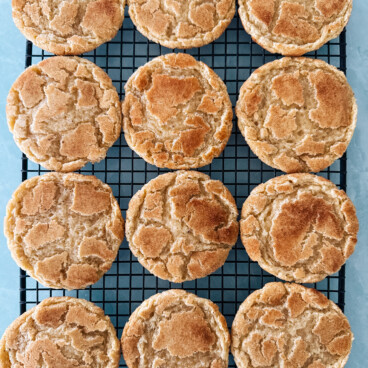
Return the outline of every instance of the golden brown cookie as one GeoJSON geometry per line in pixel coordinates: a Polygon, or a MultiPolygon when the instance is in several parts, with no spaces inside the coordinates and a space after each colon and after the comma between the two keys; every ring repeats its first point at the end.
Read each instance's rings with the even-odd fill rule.
{"type": "Polygon", "coordinates": [[[195,368],[227,368],[230,340],[226,321],[215,303],[182,290],[169,290],[155,295],[144,301],[134,312],[125,326],[121,341],[123,355],[128,368],[184,368],[188,367],[195,368]]]}
{"type": "Polygon", "coordinates": [[[118,94],[111,80],[105,72],[96,65],[88,60],[76,57],[52,57],[26,69],[18,78],[9,92],[6,109],[8,124],[17,145],[27,156],[31,160],[50,170],[67,172],[76,170],[84,166],[88,162],[97,162],[105,158],[107,151],[120,136],[121,128],[121,107],[118,94]]]}
{"type": "Polygon", "coordinates": [[[118,368],[120,356],[120,345],[114,328],[108,316],[105,315],[103,310],[87,300],[68,297],[50,297],[17,318],[6,330],[0,341],[0,367],[5,368],[21,367],[34,368],[42,367],[49,368],[118,368]]]}
{"type": "Polygon", "coordinates": [[[311,51],[319,49],[324,44],[330,40],[336,38],[342,31],[349,19],[351,13],[353,0],[239,0],[239,14],[243,25],[247,33],[251,35],[253,40],[270,52],[291,56],[299,56],[311,51]]]}
{"type": "Polygon", "coordinates": [[[175,282],[182,282],[204,277],[213,272],[223,265],[232,247],[236,242],[238,235],[237,209],[236,204],[230,192],[220,181],[212,180],[207,175],[194,171],[178,171],[161,175],[153,179],[134,195],[130,202],[126,217],[126,235],[131,250],[141,264],[155,275],[163,279],[175,282]]]}
{"type": "Polygon", "coordinates": [[[10,251],[17,264],[43,285],[53,288],[80,289],[97,282],[110,268],[117,254],[124,235],[124,223],[119,206],[113,195],[111,188],[93,176],[88,176],[77,174],[48,173],[41,176],[31,178],[23,182],[14,193],[7,206],[4,229],[10,251]]]}
{"type": "Polygon", "coordinates": [[[195,47],[200,47],[210,43],[220,37],[230,23],[235,13],[235,0],[209,0],[205,1],[197,0],[128,0],[129,14],[131,19],[138,29],[145,37],[166,47],[185,49],[195,47]]]}
{"type": "Polygon", "coordinates": [[[171,169],[182,169],[197,168],[211,163],[213,159],[221,154],[231,134],[232,126],[232,107],[226,87],[220,78],[205,64],[197,61],[191,56],[187,54],[169,54],[154,59],[139,69],[130,77],[125,86],[125,99],[123,103],[123,128],[128,146],[150,164],[171,169]]]}
{"type": "Polygon", "coordinates": [[[352,344],[353,336],[348,320],[337,306],[319,291],[295,284],[267,283],[263,288],[252,293],[241,305],[235,317],[232,327],[232,353],[238,368],[264,368],[273,367],[296,368],[343,368],[348,360],[352,344]]]}
{"type": "Polygon", "coordinates": [[[338,271],[353,252],[356,244],[359,225],[354,205],[344,191],[340,190],[329,180],[310,174],[290,174],[274,178],[255,188],[244,203],[240,223],[241,239],[251,259],[258,262],[261,267],[268,272],[284,280],[305,283],[317,282],[338,271]]]}
{"type": "Polygon", "coordinates": [[[307,58],[285,58],[268,63],[257,69],[242,86],[236,108],[239,128],[253,152],[266,164],[286,172],[318,172],[326,168],[343,155],[353,135],[357,118],[357,106],[353,92],[344,74],[324,61],[307,58]]]}
{"type": "Polygon", "coordinates": [[[93,50],[102,44],[109,41],[115,37],[122,24],[124,17],[125,0],[16,0],[12,0],[12,13],[14,21],[16,25],[26,38],[42,49],[58,55],[76,55],[93,50]]]}

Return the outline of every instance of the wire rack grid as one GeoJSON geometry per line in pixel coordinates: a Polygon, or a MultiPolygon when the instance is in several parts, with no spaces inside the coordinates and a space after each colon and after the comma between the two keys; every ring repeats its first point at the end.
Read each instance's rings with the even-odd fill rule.
{"type": "MultiPolygon", "coordinates": [[[[208,298],[217,304],[224,315],[229,327],[240,304],[250,293],[276,278],[265,272],[255,263],[250,261],[240,241],[234,246],[224,266],[211,275],[205,278],[180,284],[175,284],[158,279],[143,268],[129,250],[127,242],[124,241],[110,271],[97,283],[84,290],[67,291],[63,290],[55,290],[44,287],[20,270],[20,312],[22,313],[31,308],[47,297],[65,295],[88,299],[98,305],[110,316],[120,338],[124,326],[130,315],[143,300],[156,293],[172,288],[183,288],[202,297],[208,298]]],[[[234,107],[241,85],[256,68],[279,57],[268,53],[251,40],[250,36],[245,32],[237,14],[225,33],[216,41],[206,46],[185,51],[209,65],[226,83],[234,107]]],[[[140,66],[155,57],[173,51],[149,41],[138,32],[127,15],[122,28],[112,41],[83,56],[100,66],[108,73],[121,97],[124,97],[124,84],[133,72],[140,66]]],[[[251,190],[259,184],[282,173],[262,163],[250,150],[238,129],[234,119],[233,133],[222,155],[200,171],[205,172],[213,178],[221,180],[231,191],[240,209],[251,190]]],[[[111,186],[124,215],[130,199],[136,191],[151,179],[168,170],[159,169],[148,164],[129,149],[122,134],[118,141],[108,152],[106,159],[97,164],[84,166],[79,172],[86,175],[94,175],[111,186]]],[[[346,73],[346,40],[344,31],[339,37],[307,56],[323,59],[346,73]]],[[[317,284],[308,285],[320,290],[343,309],[344,305],[345,279],[345,267],[340,272],[317,284]]],[[[320,174],[334,182],[340,188],[346,190],[346,155],[320,174]]],[[[52,55],[33,46],[31,42],[26,43],[26,67],[52,55]]],[[[30,161],[23,154],[22,161],[22,180],[44,173],[44,169],[30,161]]],[[[228,367],[236,367],[231,356],[228,367]]],[[[122,357],[120,367],[126,367],[122,357]]]]}

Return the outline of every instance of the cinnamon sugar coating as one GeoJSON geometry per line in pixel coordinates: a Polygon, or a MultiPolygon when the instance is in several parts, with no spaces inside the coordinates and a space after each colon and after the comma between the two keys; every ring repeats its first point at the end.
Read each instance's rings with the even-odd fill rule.
{"type": "Polygon", "coordinates": [[[103,310],[86,300],[67,297],[50,297],[20,316],[8,327],[0,341],[0,366],[4,368],[17,367],[37,368],[41,367],[48,368],[118,368],[120,356],[120,344],[116,336],[116,332],[109,318],[105,315],[103,310]]]}
{"type": "Polygon", "coordinates": [[[238,236],[238,224],[237,219],[238,213],[235,202],[230,192],[220,181],[212,180],[206,175],[195,171],[179,171],[161,175],[153,179],[134,195],[129,204],[126,222],[126,235],[131,250],[141,264],[158,277],[175,282],[182,282],[203,277],[213,272],[224,264],[229,252],[236,241],[238,236]]]}
{"type": "Polygon", "coordinates": [[[114,38],[122,25],[124,14],[125,0],[16,0],[12,0],[12,13],[15,24],[27,39],[31,41],[37,46],[56,55],[76,55],[90,51],[96,48],[100,45],[114,38]]]}
{"type": "Polygon", "coordinates": [[[54,288],[81,289],[98,281],[110,268],[118,252],[119,247],[124,237],[124,223],[119,205],[113,195],[110,187],[93,176],[88,176],[77,174],[70,174],[48,173],[25,181],[17,188],[8,204],[4,225],[4,230],[12,256],[20,267],[26,271],[43,285],[54,288]]]}
{"type": "Polygon", "coordinates": [[[274,178],[255,188],[244,203],[240,223],[241,239],[251,259],[258,262],[263,269],[284,280],[305,283],[317,282],[338,271],[354,251],[357,240],[359,225],[354,205],[344,191],[340,190],[329,180],[310,174],[290,174],[274,178]]]}
{"type": "Polygon", "coordinates": [[[352,9],[352,0],[239,0],[239,14],[243,25],[246,31],[251,35],[253,40],[270,52],[290,56],[299,56],[311,51],[319,49],[324,44],[330,40],[336,38],[342,31],[349,19],[352,9]]]}
{"type": "Polygon", "coordinates": [[[334,67],[321,60],[317,60],[306,58],[284,58],[266,64],[256,70],[242,86],[236,108],[239,128],[253,152],[266,164],[288,173],[297,172],[318,172],[329,166],[344,154],[353,135],[355,129],[357,117],[357,105],[353,92],[346,79],[345,75],[334,67]]]}
{"type": "Polygon", "coordinates": [[[52,57],[26,69],[18,78],[13,85],[8,96],[6,109],[8,125],[17,145],[27,156],[31,160],[50,170],[68,172],[78,170],[88,162],[97,162],[105,158],[107,151],[119,137],[121,132],[121,107],[119,97],[111,80],[105,72],[96,65],[88,60],[76,57],[52,57]]]}
{"type": "Polygon", "coordinates": [[[185,1],[171,0],[128,0],[129,10],[129,14],[133,22],[141,33],[149,39],[162,45],[169,48],[176,48],[185,49],[195,47],[200,47],[209,43],[220,37],[230,23],[235,13],[235,0],[210,0],[206,1],[198,0],[189,0],[185,1]]]}
{"type": "Polygon", "coordinates": [[[338,306],[328,299],[319,291],[295,284],[274,283],[267,283],[263,288],[252,293],[241,305],[235,317],[232,327],[232,343],[231,350],[238,368],[264,368],[268,367],[299,368],[343,368],[348,360],[353,340],[353,335],[348,321],[338,306]]]}
{"type": "Polygon", "coordinates": [[[215,304],[208,300],[182,290],[170,290],[155,295],[144,301],[134,312],[125,326],[121,340],[123,356],[129,368],[146,368],[150,367],[183,368],[189,367],[194,368],[206,367],[211,368],[227,368],[230,340],[229,334],[225,319],[215,304]]]}
{"type": "Polygon", "coordinates": [[[174,169],[182,169],[197,168],[211,163],[213,159],[221,154],[231,134],[232,126],[232,107],[226,87],[220,78],[205,64],[197,61],[191,56],[187,54],[168,54],[154,59],[138,69],[129,79],[125,86],[125,99],[123,103],[123,128],[126,140],[129,146],[147,162],[156,166],[174,169]]]}

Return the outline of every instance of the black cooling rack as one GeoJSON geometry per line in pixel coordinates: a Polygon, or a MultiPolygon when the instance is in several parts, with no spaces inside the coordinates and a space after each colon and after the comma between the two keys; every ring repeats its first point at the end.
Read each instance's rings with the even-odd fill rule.
{"type": "MultiPolygon", "coordinates": [[[[127,242],[123,241],[118,256],[111,269],[98,283],[84,290],[68,291],[45,288],[27,275],[24,271],[20,271],[20,312],[22,313],[31,308],[47,297],[65,295],[88,299],[98,305],[110,316],[120,338],[124,325],[132,312],[143,300],[156,293],[172,288],[183,288],[202,297],[208,298],[217,304],[227,320],[229,328],[240,304],[250,293],[276,278],[270,275],[249,259],[240,240],[230,253],[225,265],[213,274],[205,278],[180,284],[176,284],[158,279],[143,268],[129,250],[127,242]]],[[[249,35],[245,32],[237,15],[226,31],[216,42],[206,46],[185,51],[209,65],[226,83],[234,107],[241,85],[256,68],[279,57],[268,53],[252,41],[249,35]]],[[[250,150],[238,129],[234,119],[233,133],[222,155],[214,160],[212,164],[199,170],[216,179],[221,180],[231,191],[240,209],[251,190],[259,184],[282,173],[262,163],[250,150]]],[[[155,57],[173,51],[150,42],[137,31],[127,15],[122,29],[112,41],[83,56],[103,68],[109,74],[122,99],[124,95],[124,84],[133,72],[140,66],[155,57]]],[[[111,186],[123,212],[124,217],[130,199],[136,191],[151,179],[168,170],[159,169],[146,163],[129,149],[122,134],[118,141],[108,152],[106,159],[95,165],[89,164],[79,171],[81,174],[94,175],[111,186]]],[[[344,31],[339,37],[307,56],[322,59],[346,72],[346,40],[344,31]]],[[[344,305],[345,279],[345,267],[340,272],[316,284],[309,285],[320,290],[343,309],[344,305]]],[[[342,189],[346,190],[346,155],[320,174],[329,179],[342,189]]],[[[26,52],[26,67],[52,55],[39,49],[27,41],[26,52]]],[[[44,169],[30,161],[23,154],[22,163],[22,180],[44,173],[44,169]]],[[[235,367],[232,356],[228,366],[235,367]]],[[[120,367],[126,367],[122,358],[120,367]]]]}

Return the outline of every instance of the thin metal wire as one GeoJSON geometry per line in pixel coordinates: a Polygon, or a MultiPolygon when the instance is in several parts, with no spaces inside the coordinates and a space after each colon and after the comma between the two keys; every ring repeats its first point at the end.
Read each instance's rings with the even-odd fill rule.
{"type": "MultiPolygon", "coordinates": [[[[90,300],[102,307],[110,317],[120,337],[125,323],[133,311],[143,300],[156,293],[171,288],[182,288],[208,298],[218,304],[230,327],[239,305],[251,292],[276,279],[264,271],[255,263],[250,261],[240,241],[236,245],[230,253],[227,261],[222,268],[206,278],[182,284],[174,284],[158,279],[142,268],[130,251],[125,240],[119,251],[118,256],[111,269],[99,282],[85,290],[75,291],[56,290],[45,288],[27,275],[24,271],[20,271],[20,313],[25,312],[46,297],[65,295],[80,297],[90,300]]],[[[185,51],[212,67],[226,83],[232,103],[235,105],[239,90],[242,84],[256,68],[281,56],[270,54],[254,43],[244,30],[238,17],[236,16],[223,36],[212,44],[196,49],[185,51]]],[[[148,41],[136,31],[127,13],[122,28],[114,40],[83,56],[101,66],[110,76],[122,99],[125,81],[137,68],[156,56],[173,51],[148,41]]],[[[232,193],[240,209],[249,192],[257,185],[281,173],[263,164],[249,149],[237,127],[235,118],[234,129],[228,145],[221,156],[210,165],[199,170],[216,179],[222,180],[232,193]]],[[[112,187],[114,194],[119,202],[124,216],[131,196],[146,182],[167,170],[159,169],[146,163],[129,149],[122,135],[116,143],[109,151],[105,160],[95,165],[87,165],[78,172],[88,175],[95,175],[112,187]]],[[[344,31],[338,39],[332,41],[319,50],[308,55],[322,59],[336,66],[346,73],[346,39],[344,31]]],[[[340,272],[317,284],[310,285],[322,291],[343,309],[345,288],[345,266],[340,272]]],[[[342,189],[346,190],[346,155],[319,175],[326,176],[342,189]]],[[[26,66],[30,66],[51,55],[35,47],[27,41],[26,52],[26,66]]],[[[22,180],[48,171],[29,161],[22,155],[22,180]]],[[[235,367],[232,357],[230,357],[230,367],[235,367]]],[[[126,367],[122,358],[120,367],[126,367]]]]}

